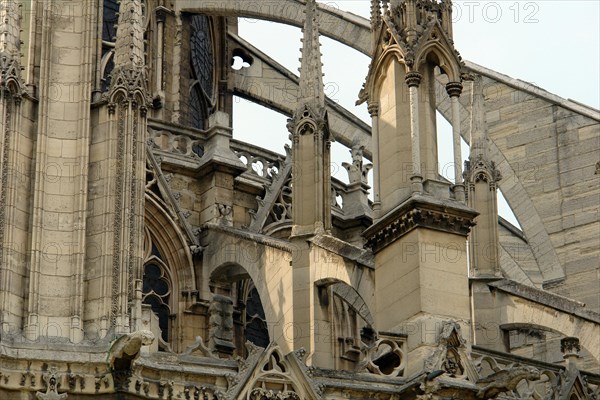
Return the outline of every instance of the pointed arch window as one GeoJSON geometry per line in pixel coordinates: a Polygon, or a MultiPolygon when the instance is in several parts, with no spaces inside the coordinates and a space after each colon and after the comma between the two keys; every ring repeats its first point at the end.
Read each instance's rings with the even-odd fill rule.
{"type": "Polygon", "coordinates": [[[113,59],[116,35],[116,25],[118,21],[118,17],[119,5],[118,0],[104,0],[103,5],[102,36],[101,74],[101,89],[103,92],[109,89],[111,74],[114,68],[114,63],[113,59]]]}
{"type": "Polygon", "coordinates": [[[201,15],[194,15],[191,17],[190,48],[190,58],[192,74],[192,83],[190,89],[190,121],[192,126],[199,129],[204,129],[205,120],[208,116],[213,103],[214,91],[214,58],[213,41],[209,17],[201,15]]]}
{"type": "Polygon", "coordinates": [[[269,338],[265,314],[259,295],[258,291],[251,281],[246,295],[245,310],[245,317],[244,324],[246,336],[246,339],[258,346],[265,348],[269,345],[269,338]]]}
{"type": "Polygon", "coordinates": [[[142,303],[149,306],[156,317],[158,321],[158,326],[160,330],[159,347],[160,351],[170,350],[171,320],[172,313],[171,306],[172,290],[173,286],[169,268],[163,260],[159,249],[153,241],[150,233],[146,228],[146,235],[144,244],[146,253],[143,272],[142,285],[142,303]]]}
{"type": "Polygon", "coordinates": [[[236,327],[236,342],[235,344],[240,356],[244,356],[245,346],[246,341],[249,341],[255,345],[260,347],[265,348],[270,344],[270,340],[265,312],[260,298],[259,293],[252,280],[250,278],[241,280],[236,283],[234,288],[236,297],[234,316],[234,324],[236,327]]]}

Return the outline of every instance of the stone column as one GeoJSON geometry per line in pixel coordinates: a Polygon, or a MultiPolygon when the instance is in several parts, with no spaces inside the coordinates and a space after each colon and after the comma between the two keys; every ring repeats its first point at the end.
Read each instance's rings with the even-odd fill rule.
{"type": "Polygon", "coordinates": [[[373,176],[373,184],[374,196],[373,209],[375,218],[378,218],[381,211],[380,184],[380,180],[381,174],[379,166],[380,165],[379,142],[379,104],[376,102],[371,102],[367,108],[372,119],[372,142],[373,164],[378,167],[374,169],[373,176]]]}
{"type": "Polygon", "coordinates": [[[462,202],[465,202],[465,190],[463,182],[462,171],[461,136],[460,131],[461,127],[459,98],[463,88],[462,84],[459,82],[451,82],[446,85],[446,89],[451,101],[452,109],[453,148],[454,156],[454,161],[455,183],[454,189],[455,199],[462,202]]]}
{"type": "Polygon", "coordinates": [[[497,322],[500,318],[499,304],[496,296],[489,288],[488,283],[503,278],[500,269],[497,200],[497,183],[501,177],[493,162],[488,159],[487,155],[485,109],[481,81],[479,77],[473,83],[471,103],[471,143],[469,160],[465,164],[465,183],[467,187],[467,204],[480,214],[475,221],[477,225],[473,228],[469,239],[470,287],[473,315],[473,330],[476,343],[498,351],[506,351],[505,344],[501,339],[503,333],[498,327],[497,322]]]}
{"type": "MultiPolygon", "coordinates": [[[[21,76],[20,55],[20,28],[21,6],[20,1],[8,0],[0,0],[0,58],[2,62],[0,66],[0,325],[0,336],[21,326],[24,294],[17,283],[26,273],[26,257],[25,236],[28,229],[29,210],[28,196],[18,192],[29,184],[19,184],[20,179],[28,181],[28,175],[25,169],[31,156],[18,147],[27,147],[26,143],[32,146],[34,136],[29,124],[22,124],[22,109],[24,86],[21,76]]],[[[26,108],[31,109],[32,103],[28,98],[26,108]]]]}
{"type": "Polygon", "coordinates": [[[37,339],[39,333],[68,338],[75,343],[83,339],[84,264],[86,251],[86,223],[88,200],[88,180],[87,171],[91,133],[90,112],[91,95],[93,87],[93,55],[96,48],[96,1],[86,0],[76,4],[69,2],[49,0],[44,3],[44,11],[39,27],[41,41],[38,98],[37,140],[35,146],[35,164],[30,244],[31,262],[29,281],[29,297],[26,336],[31,339],[37,339]],[[60,24],[56,24],[54,17],[59,12],[62,17],[60,24]],[[63,89],[54,93],[50,88],[58,86],[63,89]]]}
{"type": "Polygon", "coordinates": [[[421,74],[414,72],[406,73],[405,80],[409,88],[411,136],[412,152],[412,165],[411,188],[413,194],[422,193],[423,191],[423,179],[421,173],[420,137],[419,122],[419,103],[418,88],[422,78],[421,74]]]}

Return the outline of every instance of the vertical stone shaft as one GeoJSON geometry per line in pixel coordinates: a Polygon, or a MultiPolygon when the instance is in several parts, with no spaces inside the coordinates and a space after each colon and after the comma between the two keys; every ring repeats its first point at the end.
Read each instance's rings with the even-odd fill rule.
{"type": "Polygon", "coordinates": [[[420,193],[423,189],[422,185],[421,164],[421,146],[420,137],[419,114],[419,102],[418,89],[421,79],[421,74],[413,72],[406,75],[406,82],[409,86],[410,116],[411,148],[412,164],[411,189],[413,193],[420,193]]]}
{"type": "Polygon", "coordinates": [[[461,129],[459,97],[462,91],[462,84],[459,82],[452,82],[447,84],[446,88],[451,100],[452,114],[453,145],[454,161],[455,187],[455,198],[460,201],[464,201],[464,189],[462,171],[461,137],[460,130],[461,129]]]}
{"type": "Polygon", "coordinates": [[[331,226],[331,187],[329,165],[329,137],[323,88],[321,58],[318,27],[316,2],[312,0],[306,3],[306,15],[303,33],[303,43],[300,73],[300,95],[295,113],[288,125],[293,137],[293,203],[294,235],[313,234],[318,231],[328,230],[331,226]]]}
{"type": "Polygon", "coordinates": [[[453,140],[454,165],[455,181],[455,185],[461,185],[463,181],[462,178],[462,170],[461,166],[462,162],[461,148],[460,127],[460,113],[458,100],[458,96],[451,96],[452,112],[452,118],[453,140]]]}
{"type": "Polygon", "coordinates": [[[92,87],[92,55],[95,49],[93,26],[95,19],[95,1],[87,0],[76,5],[68,2],[50,0],[44,5],[42,20],[42,46],[40,60],[38,138],[36,149],[35,181],[33,198],[34,206],[32,222],[30,295],[28,307],[29,327],[26,334],[34,339],[42,326],[57,336],[67,337],[76,342],[82,340],[83,329],[81,322],[83,307],[83,270],[86,247],[85,235],[87,202],[87,170],[89,150],[90,128],[90,95],[92,87]],[[83,34],[79,33],[75,26],[83,26],[83,34]],[[46,285],[39,284],[42,279],[46,285]],[[61,90],[49,90],[57,87],[61,90]]]}
{"type": "Polygon", "coordinates": [[[481,83],[481,79],[477,79],[473,87],[471,101],[472,109],[471,132],[471,152],[465,173],[466,181],[468,188],[468,205],[480,213],[476,220],[477,225],[473,228],[470,238],[470,253],[471,275],[475,277],[480,276],[494,277],[501,276],[499,264],[499,245],[497,199],[497,183],[501,178],[500,174],[495,165],[487,156],[485,112],[485,108],[481,83]]]}
{"type": "MultiPolygon", "coordinates": [[[[137,289],[142,278],[145,163],[145,146],[148,96],[147,79],[144,54],[144,30],[141,0],[129,0],[120,2],[119,17],[115,47],[115,63],[109,96],[111,103],[109,111],[109,130],[112,134],[112,145],[107,154],[115,154],[117,170],[107,174],[108,179],[116,179],[115,201],[113,210],[114,231],[104,233],[112,238],[113,244],[111,287],[110,291],[112,299],[110,309],[111,321],[117,332],[126,332],[137,328],[138,320],[141,315],[141,300],[137,289]]],[[[106,276],[108,271],[104,271],[102,281],[106,276]]]]}
{"type": "Polygon", "coordinates": [[[315,249],[307,240],[316,235],[326,233],[331,227],[331,180],[329,166],[330,141],[322,78],[322,69],[317,16],[316,0],[307,0],[306,5],[306,16],[303,32],[303,43],[300,74],[300,94],[295,112],[288,124],[292,137],[292,160],[293,164],[292,175],[293,216],[292,241],[294,248],[292,259],[294,288],[293,293],[293,307],[294,329],[293,348],[306,348],[309,355],[308,362],[327,367],[330,360],[330,347],[319,335],[315,322],[321,319],[319,306],[316,302],[315,283],[317,268],[320,264],[314,254],[315,249]]]}
{"type": "Polygon", "coordinates": [[[1,0],[0,5],[0,56],[2,63],[0,70],[0,294],[0,333],[9,329],[7,325],[13,324],[19,326],[20,310],[16,309],[21,303],[22,297],[18,294],[14,295],[13,274],[24,274],[15,254],[22,254],[26,250],[17,245],[18,238],[13,237],[16,226],[17,186],[16,175],[19,155],[16,146],[21,124],[21,98],[22,86],[20,66],[20,1],[1,0]]]}
{"type": "MultiPolygon", "coordinates": [[[[371,102],[369,105],[369,110],[372,120],[373,155],[373,162],[376,166],[380,165],[380,154],[379,149],[380,145],[379,140],[380,140],[379,129],[379,116],[380,108],[378,102],[371,102]]],[[[381,198],[380,194],[381,176],[380,168],[375,168],[373,172],[373,191],[374,197],[373,208],[376,219],[381,211],[381,198]]]]}

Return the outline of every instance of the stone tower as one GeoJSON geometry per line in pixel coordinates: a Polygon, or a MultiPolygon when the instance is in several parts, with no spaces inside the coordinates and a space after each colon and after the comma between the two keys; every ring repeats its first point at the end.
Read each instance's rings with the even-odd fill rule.
{"type": "Polygon", "coordinates": [[[323,342],[323,332],[319,332],[318,326],[323,319],[322,311],[317,304],[317,290],[315,283],[319,268],[318,249],[309,241],[317,235],[322,235],[331,230],[331,198],[330,147],[329,129],[323,87],[323,79],[316,0],[310,0],[306,2],[301,53],[299,92],[298,101],[293,115],[288,124],[288,128],[291,133],[292,145],[293,225],[291,235],[291,241],[294,247],[292,263],[294,288],[294,348],[304,347],[310,355],[310,361],[318,365],[331,365],[327,347],[323,342]]]}
{"type": "Polygon", "coordinates": [[[462,179],[458,112],[453,112],[456,176],[455,185],[442,180],[437,169],[436,118],[435,95],[436,73],[446,74],[448,81],[446,89],[456,110],[462,89],[462,62],[453,45],[450,1],[372,1],[371,23],[373,35],[374,55],[359,101],[366,101],[373,120],[375,203],[375,222],[363,233],[375,254],[375,279],[382,285],[376,294],[375,318],[380,331],[400,331],[410,328],[421,333],[409,346],[409,350],[423,353],[426,346],[435,345],[444,319],[454,319],[467,328],[469,319],[468,270],[466,240],[476,212],[464,204],[464,189],[462,179]]]}

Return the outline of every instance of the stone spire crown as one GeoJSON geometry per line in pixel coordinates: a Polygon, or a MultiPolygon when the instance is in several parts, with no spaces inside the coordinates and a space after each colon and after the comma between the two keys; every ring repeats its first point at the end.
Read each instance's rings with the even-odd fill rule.
{"type": "Polygon", "coordinates": [[[119,8],[119,14],[115,47],[115,66],[124,66],[139,67],[144,66],[144,27],[143,8],[140,0],[121,0],[119,8]]]}
{"type": "Polygon", "coordinates": [[[480,156],[485,156],[485,149],[486,147],[484,143],[486,135],[485,129],[486,129],[485,117],[484,98],[482,77],[478,76],[472,81],[471,102],[472,111],[471,109],[472,117],[470,123],[470,134],[471,156],[475,157],[480,156]]]}
{"type": "Polygon", "coordinates": [[[19,53],[20,51],[20,10],[21,6],[20,1],[10,0],[0,0],[0,53],[11,55],[16,58],[20,57],[19,53]]]}
{"type": "Polygon", "coordinates": [[[317,5],[316,0],[306,0],[305,18],[302,43],[303,41],[300,72],[300,95],[298,99],[298,107],[297,112],[302,113],[306,105],[316,110],[323,110],[325,107],[325,100],[321,57],[319,37],[319,29],[317,17],[317,5]]]}
{"type": "MultiPolygon", "coordinates": [[[[418,39],[418,34],[422,33],[431,21],[436,20],[439,22],[446,34],[451,38],[452,36],[452,23],[451,18],[452,4],[451,0],[381,0],[384,12],[394,24],[400,35],[405,37],[408,43],[411,43],[418,39]]],[[[372,17],[377,18],[377,14],[372,13],[372,17]]]]}

